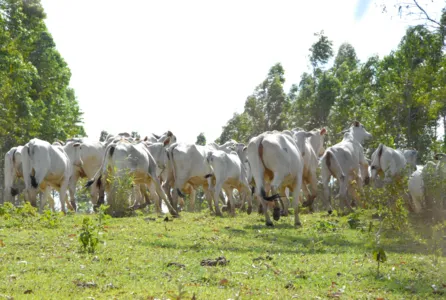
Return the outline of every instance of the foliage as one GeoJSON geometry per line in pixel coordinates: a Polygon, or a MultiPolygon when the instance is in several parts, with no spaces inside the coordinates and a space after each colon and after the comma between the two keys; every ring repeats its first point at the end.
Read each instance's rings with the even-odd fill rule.
{"type": "Polygon", "coordinates": [[[84,217],[82,225],[79,236],[79,240],[81,244],[81,250],[84,252],[90,253],[94,253],[95,252],[99,242],[98,231],[95,225],[93,225],[92,219],[88,217],[84,217]]]}
{"type": "Polygon", "coordinates": [[[256,87],[252,95],[248,96],[242,113],[235,113],[223,128],[219,141],[221,143],[231,139],[246,143],[253,137],[265,131],[289,129],[300,127],[308,130],[325,126],[328,130],[328,144],[336,144],[342,137],[341,132],[348,127],[353,120],[360,120],[374,137],[365,147],[369,154],[381,143],[394,148],[414,148],[418,150],[419,163],[424,163],[431,158],[433,153],[446,150],[446,136],[442,141],[438,141],[437,130],[441,119],[446,126],[446,56],[442,51],[445,32],[425,26],[409,27],[396,50],[381,58],[373,55],[364,62],[360,62],[352,45],[345,43],[339,47],[331,67],[329,62],[334,55],[332,43],[323,32],[314,34],[317,39],[310,49],[310,62],[313,68],[311,72],[303,72],[298,84],[292,84],[288,94],[284,93],[285,71],[279,63],[271,67],[266,79],[256,87]]]}
{"type": "Polygon", "coordinates": [[[72,136],[80,135],[85,136],[85,132],[82,126],[82,113],[78,105],[75,95],[74,90],[69,87],[71,73],[65,61],[57,50],[51,35],[47,30],[44,20],[46,16],[39,0],[0,0],[0,7],[0,146],[1,168],[3,168],[3,156],[12,146],[23,145],[35,137],[50,141],[55,139],[64,140],[72,136]]]}
{"type": "Polygon", "coordinates": [[[205,137],[203,132],[201,132],[197,137],[197,139],[195,143],[197,145],[204,145],[202,146],[206,145],[206,137],[205,137]]]}
{"type": "Polygon", "coordinates": [[[129,200],[132,198],[134,189],[137,187],[133,173],[129,169],[118,171],[115,166],[113,171],[108,175],[107,180],[107,184],[109,184],[111,188],[111,192],[107,196],[107,200],[108,206],[107,213],[112,216],[116,217],[120,217],[128,215],[131,213],[129,200]]]}

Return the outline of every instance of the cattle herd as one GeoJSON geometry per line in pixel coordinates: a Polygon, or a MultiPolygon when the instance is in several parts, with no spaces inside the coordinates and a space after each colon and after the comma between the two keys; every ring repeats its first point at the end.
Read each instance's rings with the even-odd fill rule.
{"type": "MultiPolygon", "coordinates": [[[[126,132],[115,136],[109,135],[104,142],[92,141],[85,138],[74,138],[63,142],[57,141],[52,144],[35,138],[25,145],[12,148],[5,156],[5,173],[4,200],[12,202],[20,191],[15,181],[21,177],[24,182],[24,196],[33,206],[37,206],[37,195],[40,195],[40,212],[48,199],[54,210],[54,200],[51,196],[51,188],[59,192],[62,211],[66,212],[66,204],[70,210],[76,210],[75,191],[80,178],[88,178],[86,188],[90,189],[91,201],[95,208],[104,203],[112,201],[116,191],[108,178],[112,176],[126,176],[132,174],[134,195],[128,204],[133,210],[154,202],[157,212],[161,213],[161,200],[165,203],[171,215],[178,216],[186,193],[190,195],[190,205],[193,210],[197,187],[202,186],[211,211],[221,217],[220,200],[226,202],[230,214],[235,214],[234,189],[239,194],[243,209],[248,202],[247,213],[251,214],[254,198],[259,209],[265,214],[266,225],[273,226],[267,210],[272,209],[274,221],[288,214],[290,202],[288,196],[292,192],[292,206],[294,210],[294,225],[300,226],[298,203],[311,209],[318,192],[318,166],[323,187],[322,200],[331,214],[330,187],[331,177],[335,178],[339,187],[339,197],[342,208],[352,210],[352,204],[363,205],[361,198],[363,186],[371,181],[375,183],[389,184],[397,177],[408,174],[410,198],[408,205],[415,213],[423,210],[426,187],[422,170],[416,170],[417,150],[396,150],[381,144],[372,155],[371,160],[366,159],[362,143],[372,137],[360,122],[354,121],[344,133],[342,141],[324,150],[324,137],[328,131],[324,128],[307,131],[299,129],[265,132],[251,139],[247,145],[231,140],[222,145],[211,143],[205,146],[177,142],[177,138],[169,131],[160,136],[152,134],[142,140],[133,138],[126,132]],[[379,173],[385,176],[383,182],[378,179],[379,173]]],[[[435,158],[438,162],[428,162],[432,170],[444,178],[446,155],[436,153],[435,158]]]]}

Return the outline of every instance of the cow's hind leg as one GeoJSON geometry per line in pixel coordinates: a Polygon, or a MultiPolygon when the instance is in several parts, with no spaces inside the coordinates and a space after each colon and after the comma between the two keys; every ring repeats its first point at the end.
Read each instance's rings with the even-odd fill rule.
{"type": "MultiPolygon", "coordinates": [[[[280,185],[285,177],[282,174],[278,172],[274,172],[274,178],[272,182],[271,183],[271,191],[272,197],[275,197],[275,195],[278,195],[280,185]]],[[[281,213],[280,212],[280,207],[279,202],[280,201],[282,201],[279,196],[279,200],[274,202],[273,216],[274,220],[278,221],[280,218],[281,213]]],[[[283,202],[282,202],[282,206],[283,206],[283,202]]]]}

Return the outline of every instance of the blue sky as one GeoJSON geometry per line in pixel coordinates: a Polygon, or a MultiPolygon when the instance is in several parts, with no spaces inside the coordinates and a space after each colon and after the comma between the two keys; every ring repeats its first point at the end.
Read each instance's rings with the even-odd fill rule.
{"type": "Polygon", "coordinates": [[[46,23],[59,51],[67,62],[72,72],[71,86],[75,89],[80,106],[84,113],[85,128],[90,138],[98,139],[101,129],[113,133],[136,130],[143,136],[152,132],[159,134],[169,129],[177,136],[179,141],[194,143],[199,132],[204,132],[208,141],[214,141],[220,134],[222,128],[235,112],[242,112],[246,98],[266,76],[270,67],[279,61],[284,66],[286,79],[285,88],[287,92],[292,83],[298,83],[301,73],[309,70],[308,50],[314,41],[314,33],[323,30],[333,42],[336,50],[343,42],[352,43],[362,61],[374,54],[385,55],[397,46],[408,25],[398,18],[383,14],[375,2],[352,0],[335,1],[329,0],[297,1],[276,0],[272,1],[254,0],[235,1],[183,0],[150,1],[136,0],[120,1],[112,0],[41,0],[47,15],[46,23]]]}

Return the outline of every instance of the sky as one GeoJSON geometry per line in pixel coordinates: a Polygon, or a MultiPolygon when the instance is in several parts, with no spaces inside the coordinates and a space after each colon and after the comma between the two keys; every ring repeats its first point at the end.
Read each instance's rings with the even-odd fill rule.
{"type": "Polygon", "coordinates": [[[72,73],[70,85],[74,89],[81,109],[87,134],[91,139],[98,139],[102,129],[112,133],[137,131],[143,136],[151,133],[160,134],[170,129],[181,142],[194,143],[201,131],[210,143],[220,136],[222,128],[235,112],[241,113],[246,99],[265,78],[271,66],[280,62],[285,70],[285,92],[294,83],[298,83],[301,74],[309,69],[308,50],[315,41],[314,33],[322,30],[333,41],[335,50],[344,42],[352,43],[361,61],[377,53],[381,58],[397,46],[409,25],[392,13],[383,14],[376,0],[313,0],[309,1],[261,0],[232,0],[220,1],[198,0],[166,0],[160,1],[138,0],[117,1],[113,0],[40,0],[47,15],[46,23],[58,50],[66,61],[72,73]]]}

